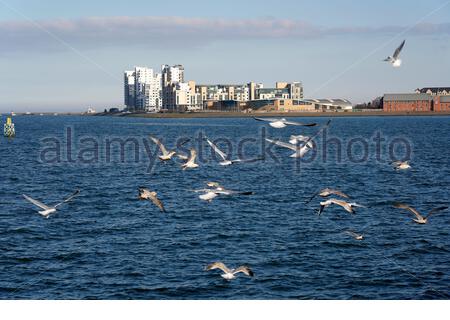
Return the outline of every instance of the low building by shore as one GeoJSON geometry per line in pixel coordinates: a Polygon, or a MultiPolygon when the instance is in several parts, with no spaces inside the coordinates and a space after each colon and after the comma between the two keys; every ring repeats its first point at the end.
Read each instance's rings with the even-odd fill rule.
{"type": "Polygon", "coordinates": [[[446,95],[433,95],[426,93],[407,93],[405,94],[385,94],[383,98],[383,111],[386,112],[446,112],[450,111],[450,96],[446,95]]]}

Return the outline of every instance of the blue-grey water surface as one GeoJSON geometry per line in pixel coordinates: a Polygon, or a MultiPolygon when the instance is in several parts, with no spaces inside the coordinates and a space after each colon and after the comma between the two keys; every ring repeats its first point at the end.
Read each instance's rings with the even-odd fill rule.
{"type": "MultiPolygon", "coordinates": [[[[450,117],[339,117],[332,120],[326,139],[340,138],[343,144],[341,160],[337,158],[336,144],[328,143],[327,158],[323,157],[323,135],[317,137],[317,158],[310,163],[297,163],[290,150],[274,147],[269,150],[278,157],[276,162],[268,153],[265,161],[222,167],[212,158],[210,149],[204,146],[199,169],[182,171],[178,160],[163,163],[157,161],[152,171],[143,140],[154,150],[146,136],[152,134],[162,138],[170,149],[178,136],[195,138],[202,131],[212,139],[227,138],[234,144],[233,156],[237,156],[236,145],[244,138],[257,139],[244,144],[245,157],[260,155],[264,136],[288,140],[291,134],[313,134],[321,127],[275,129],[252,119],[154,119],[110,117],[19,116],[14,118],[17,134],[13,140],[0,139],[0,299],[448,299],[450,295],[450,210],[433,215],[427,225],[414,224],[410,213],[392,207],[392,201],[405,201],[424,213],[437,206],[448,205],[450,185],[450,117]],[[352,196],[353,200],[366,206],[352,216],[339,207],[331,206],[320,217],[316,215],[320,198],[304,204],[312,194],[323,187],[336,187],[352,196]],[[254,192],[254,196],[218,198],[211,203],[202,202],[191,189],[203,188],[206,181],[216,181],[231,189],[254,192]],[[76,189],[82,190],[80,196],[64,206],[48,219],[41,217],[33,206],[22,198],[23,193],[49,204],[56,203],[76,189]],[[204,272],[206,264],[220,260],[232,267],[247,263],[256,274],[252,279],[241,274],[234,282],[221,279],[219,270],[204,272]],[[107,138],[135,138],[139,143],[139,159],[135,162],[133,148],[128,145],[123,163],[117,146],[112,146],[110,162],[105,157],[107,138]],[[406,154],[405,141],[412,146],[411,171],[395,172],[389,164],[389,143],[393,144],[398,158],[406,154]],[[157,191],[168,212],[163,214],[149,202],[137,200],[137,186],[146,186],[157,191]],[[40,157],[45,150],[47,160],[56,158],[54,138],[59,139],[61,162],[45,164],[40,157]],[[350,228],[365,235],[364,241],[357,241],[341,232],[350,228]],[[374,138],[378,131],[385,140],[378,155],[374,138]],[[362,139],[368,142],[369,159],[363,160],[364,146],[362,139]],[[68,129],[72,135],[68,155],[65,133],[68,129]],[[90,137],[99,143],[98,160],[92,148],[95,144],[90,137]],[[77,156],[93,159],[92,163],[81,163],[77,156]],[[353,151],[348,156],[347,147],[353,137],[353,151]]],[[[295,119],[324,125],[327,118],[295,119]]]]}

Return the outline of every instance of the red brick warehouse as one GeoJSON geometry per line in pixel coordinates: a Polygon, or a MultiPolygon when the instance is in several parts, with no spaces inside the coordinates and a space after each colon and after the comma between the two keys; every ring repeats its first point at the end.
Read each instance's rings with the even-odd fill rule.
{"type": "Polygon", "coordinates": [[[428,112],[433,111],[433,97],[427,94],[407,93],[405,94],[385,94],[383,100],[383,111],[388,112],[428,112]]]}

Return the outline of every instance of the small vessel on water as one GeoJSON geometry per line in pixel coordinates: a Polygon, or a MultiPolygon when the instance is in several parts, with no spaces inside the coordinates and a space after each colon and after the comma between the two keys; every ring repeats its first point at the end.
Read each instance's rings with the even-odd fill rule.
{"type": "Polygon", "coordinates": [[[14,124],[11,117],[7,117],[7,120],[5,124],[4,125],[4,136],[9,138],[10,137],[14,137],[15,135],[15,129],[14,124]]]}

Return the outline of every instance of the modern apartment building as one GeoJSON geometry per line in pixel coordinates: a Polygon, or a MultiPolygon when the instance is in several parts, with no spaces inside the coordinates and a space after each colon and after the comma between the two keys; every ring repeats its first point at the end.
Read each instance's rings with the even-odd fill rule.
{"type": "Polygon", "coordinates": [[[161,78],[161,74],[153,72],[153,69],[144,67],[135,67],[135,69],[131,71],[125,71],[124,76],[125,80],[124,87],[124,101],[128,110],[132,111],[155,112],[160,110],[162,105],[161,86],[162,85],[161,78]]]}
{"type": "Polygon", "coordinates": [[[135,108],[136,103],[135,98],[136,100],[135,89],[135,78],[134,71],[125,71],[124,74],[124,104],[128,110],[134,110],[135,108]]]}
{"type": "Polygon", "coordinates": [[[236,85],[232,84],[218,84],[216,85],[197,85],[195,88],[195,92],[200,95],[202,101],[222,101],[226,100],[247,101],[250,99],[250,90],[248,86],[239,84],[236,85]]]}
{"type": "Polygon", "coordinates": [[[124,76],[124,91],[125,95],[124,99],[126,107],[130,111],[147,112],[157,112],[161,110],[171,112],[193,111],[207,109],[213,102],[222,101],[235,101],[239,103],[256,100],[287,99],[298,100],[303,99],[303,88],[301,82],[295,82],[291,83],[283,82],[277,82],[275,88],[264,88],[263,84],[251,82],[247,84],[230,84],[196,85],[194,81],[185,82],[185,68],[181,65],[161,65],[161,73],[155,73],[153,69],[142,67],[136,67],[131,71],[125,71],[124,76]]]}

